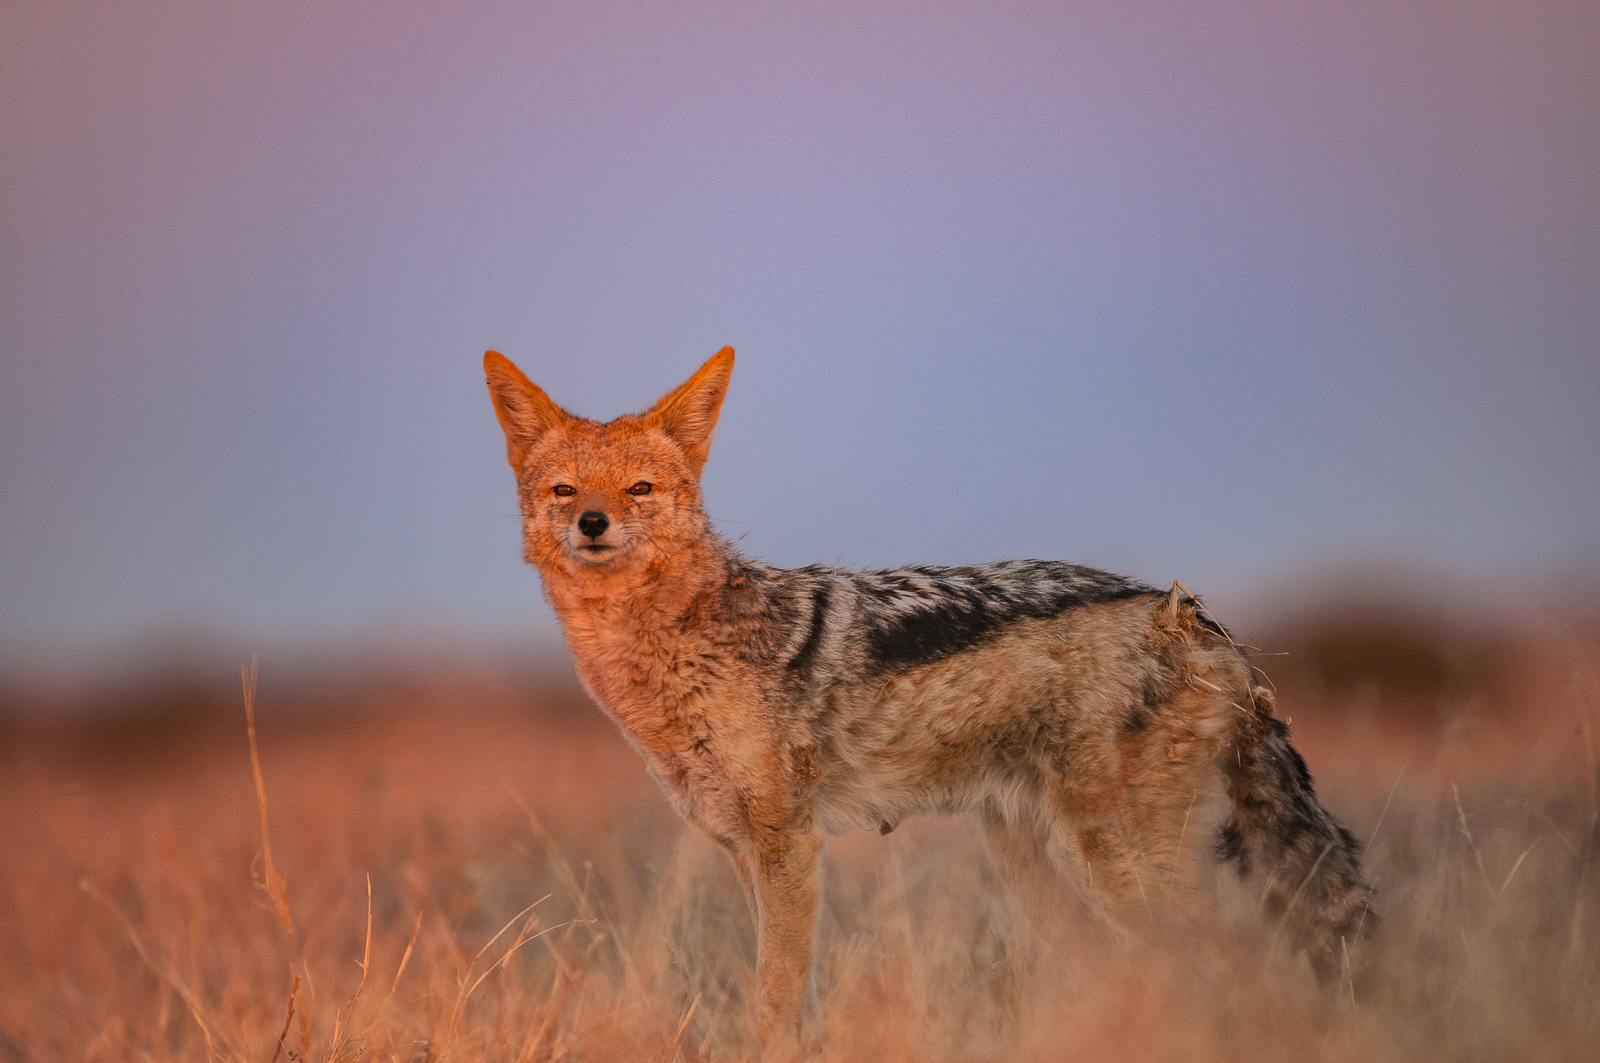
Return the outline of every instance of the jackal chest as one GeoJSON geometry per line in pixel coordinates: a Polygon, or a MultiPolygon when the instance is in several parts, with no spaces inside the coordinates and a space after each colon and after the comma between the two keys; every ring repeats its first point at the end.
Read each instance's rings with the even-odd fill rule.
{"type": "Polygon", "coordinates": [[[708,747],[697,747],[691,743],[690,748],[649,749],[640,744],[647,766],[677,813],[723,843],[737,847],[737,843],[748,835],[748,829],[736,788],[724,766],[708,747]]]}
{"type": "Polygon", "coordinates": [[[746,810],[739,795],[756,788],[756,780],[743,778],[749,773],[742,768],[762,743],[750,726],[755,722],[723,685],[710,682],[690,667],[664,681],[658,673],[634,669],[631,681],[622,681],[616,669],[601,669],[597,675],[580,660],[579,669],[595,698],[631,740],[678,814],[728,845],[748,835],[746,810]]]}

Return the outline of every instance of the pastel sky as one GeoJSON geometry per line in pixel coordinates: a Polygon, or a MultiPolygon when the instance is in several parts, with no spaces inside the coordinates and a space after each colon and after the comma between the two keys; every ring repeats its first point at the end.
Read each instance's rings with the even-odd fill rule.
{"type": "Polygon", "coordinates": [[[1220,594],[1339,558],[1404,558],[1472,574],[1592,568],[1600,554],[1600,12],[1590,0],[1112,0],[1077,3],[424,3],[11,0],[0,9],[0,646],[85,646],[172,624],[293,636],[411,622],[552,636],[535,573],[519,564],[513,483],[480,375],[483,349],[501,349],[570,410],[601,418],[644,407],[727,343],[740,357],[704,484],[711,513],[750,552],[782,564],[958,562],[1017,556],[1065,557],[1220,594]]]}

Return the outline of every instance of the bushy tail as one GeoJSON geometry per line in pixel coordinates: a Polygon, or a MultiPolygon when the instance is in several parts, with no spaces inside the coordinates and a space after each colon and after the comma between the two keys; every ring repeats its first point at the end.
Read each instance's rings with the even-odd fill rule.
{"type": "Polygon", "coordinates": [[[1304,760],[1288,741],[1289,726],[1272,714],[1272,694],[1252,683],[1250,712],[1240,714],[1233,742],[1223,751],[1222,766],[1235,813],[1221,829],[1217,848],[1222,859],[1234,862],[1242,879],[1262,881],[1265,911],[1294,935],[1296,945],[1307,952],[1320,979],[1336,977],[1357,937],[1375,928],[1375,916],[1371,910],[1372,890],[1360,873],[1361,844],[1320,805],[1304,760]]]}

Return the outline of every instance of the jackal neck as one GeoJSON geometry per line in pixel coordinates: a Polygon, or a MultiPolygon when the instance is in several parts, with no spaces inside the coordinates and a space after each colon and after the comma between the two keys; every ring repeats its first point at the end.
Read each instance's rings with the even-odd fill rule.
{"type": "Polygon", "coordinates": [[[639,712],[658,716],[685,682],[683,662],[705,654],[709,644],[719,641],[714,633],[723,622],[725,593],[737,564],[731,547],[710,535],[688,547],[664,553],[639,566],[612,573],[577,571],[541,566],[546,595],[560,619],[568,646],[582,678],[600,703],[624,721],[639,712]]]}

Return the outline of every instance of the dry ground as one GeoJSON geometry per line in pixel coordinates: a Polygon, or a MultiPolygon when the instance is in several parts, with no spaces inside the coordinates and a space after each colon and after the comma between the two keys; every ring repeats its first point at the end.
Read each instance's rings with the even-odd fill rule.
{"type": "MultiPolygon", "coordinates": [[[[276,686],[270,660],[262,670],[258,731],[274,870],[283,876],[282,909],[272,900],[241,697],[204,686],[147,684],[86,722],[42,724],[14,700],[0,742],[0,1060],[684,1060],[749,1058],[753,933],[743,897],[719,852],[674,820],[635,756],[565,678],[533,678],[490,666],[276,686]]],[[[910,822],[888,838],[862,834],[832,844],[820,948],[825,1060],[1461,1060],[1600,1059],[1600,904],[1594,760],[1586,706],[1596,704],[1595,654],[1582,637],[1540,633],[1483,673],[1412,684],[1372,666],[1340,671],[1341,651],[1301,649],[1314,668],[1279,669],[1281,700],[1330,805],[1371,847],[1368,867],[1379,887],[1384,924],[1348,980],[1319,990],[1302,961],[1277,949],[1242,888],[1221,886],[1202,900],[1217,917],[1180,938],[1121,945],[1085,926],[1058,926],[1041,945],[990,868],[970,822],[910,822]]]]}

